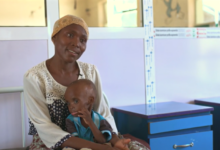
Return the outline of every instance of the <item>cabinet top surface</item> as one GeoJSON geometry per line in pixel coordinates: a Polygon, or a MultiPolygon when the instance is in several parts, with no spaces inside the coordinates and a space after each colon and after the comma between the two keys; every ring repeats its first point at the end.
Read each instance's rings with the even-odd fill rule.
{"type": "Polygon", "coordinates": [[[115,107],[111,109],[114,111],[118,111],[123,112],[129,114],[133,114],[142,116],[149,119],[158,118],[175,116],[191,114],[195,113],[199,113],[212,111],[215,110],[211,107],[202,106],[191,104],[182,103],[176,102],[162,102],[164,103],[146,104],[148,105],[143,104],[139,105],[133,105],[129,106],[115,107]]]}
{"type": "Polygon", "coordinates": [[[220,97],[215,97],[213,98],[208,98],[200,99],[196,99],[195,102],[197,104],[205,104],[212,105],[216,105],[220,106],[220,97]]]}

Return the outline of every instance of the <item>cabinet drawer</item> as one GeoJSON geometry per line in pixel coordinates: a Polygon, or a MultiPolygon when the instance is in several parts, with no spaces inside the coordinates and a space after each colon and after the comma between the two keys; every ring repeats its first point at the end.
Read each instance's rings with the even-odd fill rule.
{"type": "Polygon", "coordinates": [[[212,115],[203,115],[205,116],[200,116],[184,118],[171,120],[162,121],[154,122],[149,122],[148,125],[149,128],[148,129],[149,134],[154,134],[166,132],[172,131],[176,131],[178,130],[194,128],[199,127],[208,126],[212,125],[212,115]]]}
{"type": "Polygon", "coordinates": [[[185,145],[193,143],[193,144],[192,148],[191,146],[183,148],[178,147],[175,149],[180,150],[213,150],[213,135],[212,131],[207,131],[205,132],[201,132],[188,134],[173,136],[164,137],[158,138],[154,138],[150,139],[150,146],[152,150],[175,150],[174,145],[185,145]]]}

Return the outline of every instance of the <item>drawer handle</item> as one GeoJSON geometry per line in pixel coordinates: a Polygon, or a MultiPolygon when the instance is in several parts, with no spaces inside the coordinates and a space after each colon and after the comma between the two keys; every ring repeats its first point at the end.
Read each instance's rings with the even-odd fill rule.
{"type": "Polygon", "coordinates": [[[176,145],[176,144],[172,147],[175,149],[179,147],[184,148],[189,147],[193,147],[194,145],[193,141],[191,144],[180,145],[176,145]]]}

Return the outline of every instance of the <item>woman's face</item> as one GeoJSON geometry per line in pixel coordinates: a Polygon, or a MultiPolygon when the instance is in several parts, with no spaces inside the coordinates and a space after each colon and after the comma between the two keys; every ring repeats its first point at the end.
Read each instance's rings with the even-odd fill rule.
{"type": "Polygon", "coordinates": [[[78,59],[79,59],[81,55],[82,55],[86,48],[87,40],[87,36],[86,32],[82,26],[76,24],[72,24],[64,28],[53,37],[52,39],[55,46],[55,56],[57,55],[64,61],[68,63],[74,62],[78,59]]]}

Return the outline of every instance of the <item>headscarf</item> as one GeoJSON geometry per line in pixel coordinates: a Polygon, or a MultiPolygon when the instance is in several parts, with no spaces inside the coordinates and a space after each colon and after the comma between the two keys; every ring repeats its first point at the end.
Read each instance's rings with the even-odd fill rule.
{"type": "Polygon", "coordinates": [[[89,36],[89,32],[88,27],[85,21],[81,18],[71,15],[67,15],[61,18],[56,21],[53,28],[53,32],[51,38],[53,38],[53,36],[54,36],[62,29],[69,25],[74,24],[81,25],[79,26],[83,27],[87,34],[87,39],[89,36]]]}

